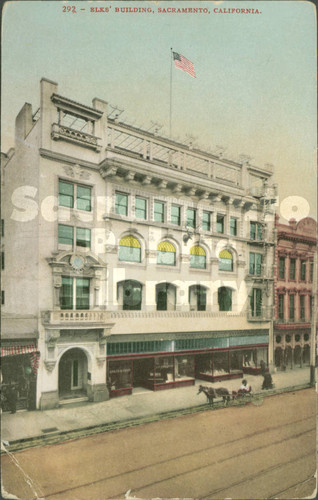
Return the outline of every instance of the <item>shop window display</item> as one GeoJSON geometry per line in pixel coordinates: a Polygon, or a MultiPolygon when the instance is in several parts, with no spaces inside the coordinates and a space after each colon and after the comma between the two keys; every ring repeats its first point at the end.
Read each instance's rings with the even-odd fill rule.
{"type": "Polygon", "coordinates": [[[231,351],[230,354],[230,369],[231,373],[240,372],[242,372],[243,358],[243,353],[240,351],[231,351]]]}
{"type": "Polygon", "coordinates": [[[213,356],[213,365],[214,369],[213,372],[213,376],[217,376],[224,375],[229,373],[229,359],[228,352],[215,352],[213,356]]]}
{"type": "Polygon", "coordinates": [[[110,361],[108,367],[108,384],[110,390],[116,390],[131,387],[131,361],[110,361]]]}
{"type": "Polygon", "coordinates": [[[168,356],[170,357],[159,357],[155,359],[155,384],[157,384],[173,382],[174,378],[173,374],[174,372],[174,361],[172,356],[168,356]]]}
{"type": "Polygon", "coordinates": [[[175,376],[175,380],[177,381],[183,379],[195,378],[194,377],[194,356],[178,356],[176,357],[175,358],[175,372],[174,370],[175,376]]]}
{"type": "Polygon", "coordinates": [[[257,360],[256,349],[251,349],[249,350],[244,350],[243,353],[243,367],[247,367],[256,368],[257,364],[257,360]]]}

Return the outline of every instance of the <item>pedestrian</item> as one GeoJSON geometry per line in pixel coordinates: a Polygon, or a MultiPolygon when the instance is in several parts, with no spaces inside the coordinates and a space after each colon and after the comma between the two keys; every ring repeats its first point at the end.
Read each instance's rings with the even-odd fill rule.
{"type": "Polygon", "coordinates": [[[273,384],[271,374],[269,373],[265,373],[263,382],[262,387],[262,389],[269,389],[273,388],[273,384]]]}
{"type": "Polygon", "coordinates": [[[262,377],[263,376],[265,376],[266,370],[266,366],[264,360],[261,360],[260,365],[260,369],[262,377]]]}
{"type": "Polygon", "coordinates": [[[244,379],[243,378],[242,383],[239,390],[241,392],[249,392],[250,389],[246,379],[244,379]]]}

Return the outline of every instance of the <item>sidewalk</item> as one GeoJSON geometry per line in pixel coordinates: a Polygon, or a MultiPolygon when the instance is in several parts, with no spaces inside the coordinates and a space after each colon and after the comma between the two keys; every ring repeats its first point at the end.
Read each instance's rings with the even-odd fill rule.
{"type": "MultiPolygon", "coordinates": [[[[22,411],[14,414],[3,413],[1,418],[2,424],[1,437],[2,441],[11,442],[70,431],[77,430],[109,423],[128,421],[134,419],[177,410],[181,410],[206,404],[206,396],[202,393],[198,395],[198,386],[225,387],[230,391],[238,389],[241,384],[241,379],[212,383],[197,380],[194,386],[155,392],[139,388],[131,396],[123,396],[99,403],[72,404],[55,409],[43,411],[22,411]]],[[[307,385],[310,381],[310,372],[308,367],[291,371],[274,373],[272,376],[276,391],[284,388],[307,385]]],[[[254,393],[269,393],[261,390],[263,376],[245,376],[254,393]]]]}

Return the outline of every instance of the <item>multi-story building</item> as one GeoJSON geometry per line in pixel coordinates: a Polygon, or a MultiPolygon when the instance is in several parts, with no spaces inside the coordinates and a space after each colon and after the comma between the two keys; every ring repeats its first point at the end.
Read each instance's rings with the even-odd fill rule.
{"type": "Polygon", "coordinates": [[[159,390],[194,384],[195,379],[215,381],[259,372],[261,359],[267,364],[273,363],[271,319],[273,302],[274,218],[272,207],[275,197],[271,184],[272,166],[256,167],[246,159],[238,162],[224,158],[134,127],[107,116],[107,103],[95,97],[91,107],[61,96],[56,83],[42,78],[40,110],[33,114],[31,104],[25,104],[16,119],[16,145],[3,159],[3,204],[5,260],[2,283],[3,321],[2,346],[4,355],[3,382],[8,385],[17,382],[20,400],[29,401],[29,407],[52,408],[76,396],[98,401],[136,391],[141,387],[151,390],[159,390]]]}
{"type": "Polygon", "coordinates": [[[275,313],[274,336],[274,354],[275,364],[278,369],[294,369],[298,367],[314,365],[311,361],[311,346],[314,346],[311,329],[311,322],[313,315],[314,293],[313,289],[314,271],[314,260],[316,252],[316,237],[317,225],[315,220],[309,217],[302,219],[297,223],[295,219],[291,219],[288,225],[280,223],[277,215],[276,220],[277,243],[275,254],[275,313]]]}

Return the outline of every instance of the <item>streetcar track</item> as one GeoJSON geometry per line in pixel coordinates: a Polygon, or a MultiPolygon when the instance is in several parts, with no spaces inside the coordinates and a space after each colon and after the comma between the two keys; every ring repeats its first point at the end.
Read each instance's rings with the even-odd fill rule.
{"type": "Polygon", "coordinates": [[[305,479],[296,483],[291,485],[284,489],[274,493],[274,494],[268,497],[268,500],[277,498],[277,495],[279,495],[286,492],[291,489],[301,485],[303,485],[313,479],[315,479],[313,474],[312,476],[309,476],[305,479]]]}
{"type": "MultiPolygon", "coordinates": [[[[210,450],[215,450],[218,448],[244,440],[248,437],[248,438],[256,436],[268,431],[278,430],[279,428],[305,421],[310,419],[313,417],[307,417],[307,418],[289,423],[283,424],[252,433],[239,438],[201,449],[194,452],[193,451],[177,456],[130,470],[112,475],[112,476],[100,478],[94,481],[92,481],[46,494],[45,498],[75,490],[88,486],[111,480],[158,466],[158,465],[167,464],[187,457],[196,455],[210,450]]],[[[186,471],[142,486],[133,491],[138,491],[147,487],[155,485],[189,473],[209,467],[212,465],[220,464],[232,459],[240,457],[258,450],[264,449],[273,445],[281,444],[282,442],[292,440],[316,430],[316,427],[312,427],[308,430],[289,437],[277,440],[266,445],[262,445],[245,452],[241,453],[219,460],[214,460],[208,464],[206,463],[202,466],[191,469],[186,471]]],[[[125,495],[126,491],[122,491],[115,498],[125,495]]],[[[113,499],[114,495],[110,497],[104,497],[104,500],[113,499]]]]}
{"type": "MultiPolygon", "coordinates": [[[[234,482],[224,488],[219,488],[215,490],[209,492],[207,496],[199,497],[198,500],[210,500],[210,496],[213,494],[217,494],[223,491],[229,490],[233,487],[241,485],[265,474],[274,470],[276,470],[282,467],[296,462],[304,458],[308,458],[308,451],[306,454],[299,456],[295,458],[279,464],[271,466],[267,468],[253,474],[247,477],[242,480],[234,482]]],[[[285,491],[286,491],[293,486],[289,486],[285,491]]],[[[312,449],[313,453],[316,449],[312,449]]],[[[268,497],[273,498],[274,496],[268,497]]],[[[298,484],[300,483],[295,483],[298,484]]]]}

